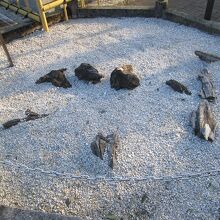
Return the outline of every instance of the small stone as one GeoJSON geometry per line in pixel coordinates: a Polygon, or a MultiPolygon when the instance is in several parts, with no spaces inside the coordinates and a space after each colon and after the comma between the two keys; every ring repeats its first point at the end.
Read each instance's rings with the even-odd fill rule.
{"type": "Polygon", "coordinates": [[[144,194],[143,194],[141,199],[141,203],[145,203],[144,202],[149,200],[149,199],[146,193],[144,194]]]}
{"type": "Polygon", "coordinates": [[[99,82],[100,82],[103,77],[103,75],[99,74],[98,70],[93,67],[89,64],[85,63],[82,63],[79,67],[75,69],[75,74],[78,78],[79,80],[83,80],[94,83],[95,84],[99,82]]]}
{"type": "Polygon", "coordinates": [[[175,80],[171,79],[172,80],[166,81],[166,84],[170,86],[174,91],[176,91],[180,93],[184,93],[188,95],[191,95],[192,94],[188,89],[187,87],[175,80]]]}
{"type": "Polygon", "coordinates": [[[7,129],[18,124],[18,123],[22,121],[19,119],[14,119],[12,120],[11,120],[3,124],[3,126],[6,130],[7,129]]]}
{"type": "Polygon", "coordinates": [[[212,54],[207,53],[200,51],[195,51],[195,53],[201,60],[206,62],[208,63],[217,62],[215,61],[220,61],[220,57],[212,54]]]}
{"type": "Polygon", "coordinates": [[[138,77],[133,73],[133,69],[131,65],[124,65],[120,68],[116,68],[111,74],[110,83],[111,83],[111,87],[117,89],[115,90],[124,89],[133,89],[140,85],[140,81],[138,77]]]}
{"type": "Polygon", "coordinates": [[[101,114],[103,114],[107,112],[107,111],[103,109],[98,112],[101,114]]]}
{"type": "Polygon", "coordinates": [[[66,206],[69,207],[70,203],[71,205],[71,201],[68,197],[65,201],[66,206]]]}

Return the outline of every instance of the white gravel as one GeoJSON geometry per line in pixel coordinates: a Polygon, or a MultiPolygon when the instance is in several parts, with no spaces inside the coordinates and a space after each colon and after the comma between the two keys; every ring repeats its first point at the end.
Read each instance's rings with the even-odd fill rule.
{"type": "MultiPolygon", "coordinates": [[[[194,54],[195,49],[215,54],[220,54],[220,37],[208,35],[197,30],[166,21],[156,19],[130,18],[111,19],[107,18],[97,18],[95,19],[78,19],[52,26],[49,33],[39,31],[25,38],[13,42],[8,45],[16,67],[6,69],[7,62],[2,51],[0,51],[0,124],[14,118],[23,117],[27,108],[39,113],[49,113],[48,117],[34,121],[22,123],[7,130],[0,129],[0,161],[10,160],[15,164],[21,163],[31,168],[37,168],[75,175],[81,175],[114,177],[118,176],[135,177],[177,175],[220,169],[220,143],[219,130],[215,142],[209,143],[194,136],[188,120],[191,111],[196,109],[200,100],[198,94],[201,86],[197,78],[201,69],[205,67],[212,73],[218,92],[220,87],[220,62],[208,65],[198,59],[194,54]],[[119,152],[117,165],[113,171],[107,166],[107,161],[101,161],[91,153],[90,144],[97,133],[101,131],[106,135],[118,128],[123,148],[119,152]],[[135,72],[141,78],[141,85],[132,91],[111,89],[109,79],[114,68],[124,64],[132,64],[135,72]],[[74,70],[83,62],[90,63],[100,71],[105,77],[99,85],[88,84],[78,80],[74,75],[74,70]],[[50,84],[34,84],[37,79],[54,69],[67,68],[66,76],[73,86],[69,89],[57,88],[50,84]],[[191,96],[174,92],[164,83],[170,79],[175,79],[186,85],[193,92],[191,96]]],[[[118,183],[79,181],[56,177],[51,177],[41,173],[11,166],[1,165],[0,174],[0,203],[4,204],[67,214],[75,214],[90,219],[100,219],[110,212],[127,219],[218,219],[220,214],[220,204],[218,194],[220,190],[220,176],[176,181],[151,181],[118,183]],[[66,197],[73,198],[69,209],[64,203],[66,197]],[[141,204],[141,197],[145,192],[149,202],[141,204]]],[[[212,106],[218,121],[220,120],[220,105],[218,101],[212,106]]]]}

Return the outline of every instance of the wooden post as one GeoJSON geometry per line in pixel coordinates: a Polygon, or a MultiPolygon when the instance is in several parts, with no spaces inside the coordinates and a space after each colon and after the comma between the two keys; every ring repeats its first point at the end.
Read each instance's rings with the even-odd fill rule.
{"type": "Polygon", "coordinates": [[[208,0],[206,8],[206,10],[205,14],[204,19],[209,20],[211,19],[213,9],[215,0],[208,0]]]}
{"type": "Polygon", "coordinates": [[[48,25],[45,12],[43,9],[43,4],[41,0],[37,0],[37,3],[38,7],[41,20],[44,30],[47,32],[49,31],[48,25]]]}
{"type": "Polygon", "coordinates": [[[0,41],[5,52],[9,62],[10,63],[10,67],[13,67],[14,65],[11,58],[7,48],[3,37],[1,33],[0,35],[0,41]]]}
{"type": "Polygon", "coordinates": [[[64,10],[64,15],[65,21],[68,21],[68,17],[67,8],[67,4],[66,0],[64,0],[63,6],[64,10]]]}

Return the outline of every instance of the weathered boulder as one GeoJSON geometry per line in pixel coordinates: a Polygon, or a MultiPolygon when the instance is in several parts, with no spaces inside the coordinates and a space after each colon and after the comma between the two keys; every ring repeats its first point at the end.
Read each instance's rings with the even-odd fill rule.
{"type": "Polygon", "coordinates": [[[103,160],[103,157],[106,150],[107,148],[108,160],[108,165],[113,169],[114,166],[116,162],[117,156],[117,150],[119,149],[120,145],[120,140],[119,136],[117,132],[113,132],[115,133],[109,135],[105,137],[103,134],[99,133],[96,136],[94,141],[92,142],[90,148],[91,146],[92,153],[98,157],[102,160],[103,160]]]}
{"type": "Polygon", "coordinates": [[[133,89],[140,85],[140,81],[138,77],[133,73],[133,69],[131,65],[123,65],[122,67],[118,68],[115,69],[111,74],[110,83],[112,88],[115,88],[116,90],[123,89],[133,89]]]}
{"type": "Polygon", "coordinates": [[[82,63],[79,67],[75,69],[75,74],[78,78],[80,80],[84,80],[88,82],[91,82],[95,84],[99,82],[100,82],[103,77],[103,75],[99,74],[98,70],[94,68],[94,67],[87,63],[82,63]]]}
{"type": "Polygon", "coordinates": [[[64,72],[67,70],[65,69],[60,69],[58,70],[53,70],[49,73],[44,76],[39,78],[40,79],[36,81],[36,84],[38,84],[46,82],[50,82],[55,86],[59,87],[68,88],[72,87],[72,86],[68,80],[66,78],[64,72]]]}
{"type": "Polygon", "coordinates": [[[210,102],[215,102],[215,101],[217,98],[215,87],[211,76],[211,72],[210,74],[207,69],[203,69],[201,72],[201,73],[198,77],[198,78],[201,82],[202,83],[202,87],[201,91],[199,95],[201,98],[206,99],[210,102]]]}
{"type": "Polygon", "coordinates": [[[188,89],[187,87],[175,80],[172,79],[167,81],[166,80],[166,84],[170,86],[173,90],[178,92],[180,93],[184,93],[188,95],[191,95],[192,94],[188,89]]]}
{"type": "Polygon", "coordinates": [[[199,105],[197,111],[193,111],[191,117],[191,123],[194,130],[195,134],[196,135],[207,140],[214,141],[217,127],[217,122],[212,111],[208,101],[206,100],[202,100],[199,105]]]}
{"type": "Polygon", "coordinates": [[[100,133],[99,132],[97,136],[96,134],[95,140],[91,143],[91,149],[94,155],[95,155],[101,159],[103,160],[103,155],[104,155],[107,144],[107,140],[108,141],[104,135],[100,133]]]}

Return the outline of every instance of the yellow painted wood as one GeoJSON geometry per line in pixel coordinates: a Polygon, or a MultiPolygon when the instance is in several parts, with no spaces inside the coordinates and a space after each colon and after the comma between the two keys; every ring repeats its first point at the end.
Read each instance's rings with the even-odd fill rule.
{"type": "Polygon", "coordinates": [[[50,3],[46,3],[48,4],[43,5],[43,7],[42,7],[44,11],[47,11],[56,7],[60,5],[64,4],[64,0],[56,0],[50,3]]]}
{"type": "Polygon", "coordinates": [[[37,3],[38,7],[41,20],[44,30],[47,32],[49,31],[48,25],[45,12],[43,9],[43,5],[42,0],[37,0],[37,3]]]}
{"type": "Polygon", "coordinates": [[[44,30],[48,32],[49,30],[47,21],[46,16],[46,14],[45,13],[50,10],[58,6],[63,5],[65,19],[66,21],[68,20],[67,7],[67,1],[65,0],[55,0],[52,2],[48,3],[44,5],[42,2],[42,0],[37,0],[39,11],[39,15],[40,13],[41,20],[44,30]]]}

